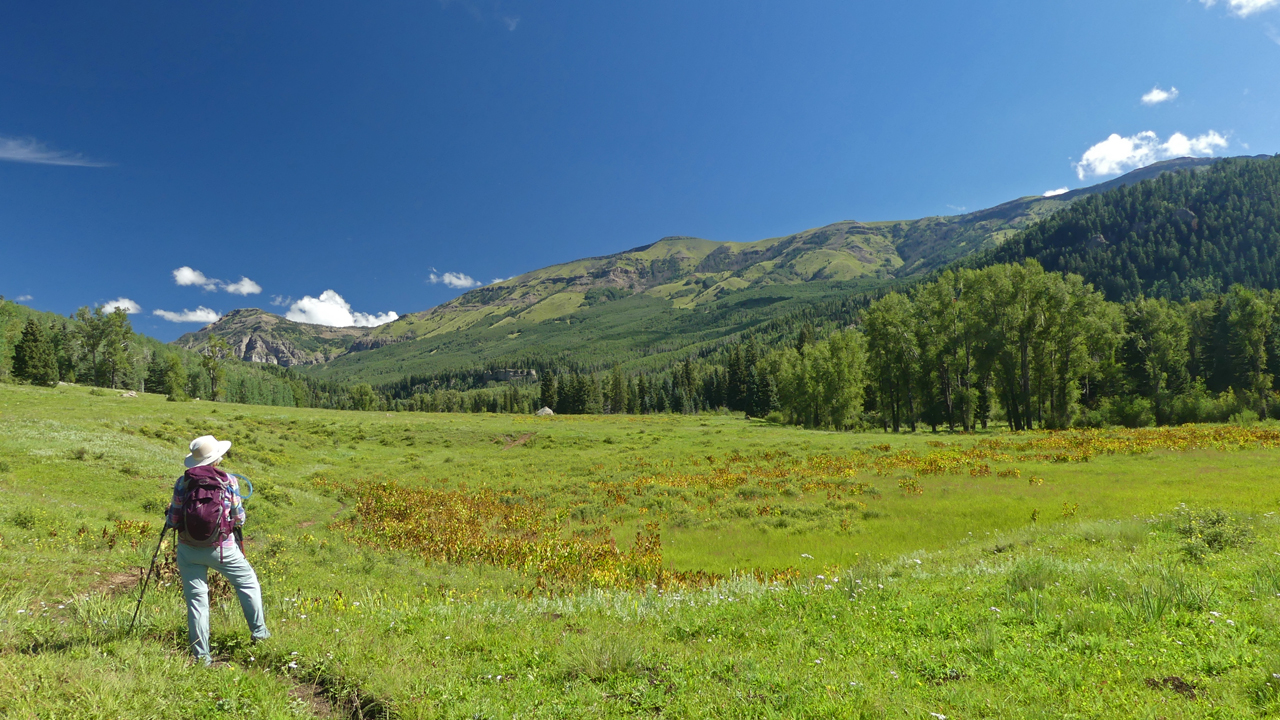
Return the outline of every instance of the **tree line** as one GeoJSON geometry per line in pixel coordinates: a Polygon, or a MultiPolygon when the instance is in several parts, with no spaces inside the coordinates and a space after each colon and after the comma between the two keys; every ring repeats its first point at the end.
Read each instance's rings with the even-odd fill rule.
{"type": "Polygon", "coordinates": [[[1280,403],[1274,382],[1280,374],[1280,292],[1232,286],[1227,292],[1178,301],[1142,296],[1114,303],[1078,275],[1050,272],[1031,259],[1022,263],[951,269],[912,289],[841,306],[849,315],[848,325],[797,322],[791,329],[773,327],[769,340],[751,334],[689,356],[663,371],[628,373],[618,364],[604,371],[546,364],[538,374],[476,388],[482,374],[457,375],[443,383],[423,378],[381,387],[322,383],[287,368],[241,363],[219,339],[199,354],[165,346],[133,333],[125,313],[83,309],[71,317],[48,320],[29,313],[13,344],[11,375],[33,383],[77,382],[163,393],[176,400],[192,397],[262,404],[392,411],[530,413],[545,406],[561,414],[620,414],[732,412],[815,428],[879,428],[895,432],[921,429],[969,431],[1002,422],[1015,430],[1111,425],[1134,426],[1276,416],[1280,403]]]}
{"type": "Polygon", "coordinates": [[[1280,410],[1280,398],[1272,384],[1280,372],[1280,293],[1234,286],[1225,293],[1180,302],[1142,296],[1123,303],[1112,302],[1077,275],[1048,272],[1034,262],[948,270],[908,292],[890,293],[870,303],[851,325],[819,337],[808,323],[793,331],[789,342],[763,346],[753,337],[731,344],[702,359],[689,358],[664,374],[626,376],[618,367],[608,373],[544,373],[538,403],[561,413],[623,413],[733,411],[816,428],[879,427],[892,432],[924,428],[969,431],[1000,421],[1015,430],[1111,425],[1135,426],[1275,416],[1280,410]]]}
{"type": "Polygon", "coordinates": [[[0,380],[9,379],[50,387],[62,382],[162,394],[175,401],[194,399],[268,405],[349,409],[357,407],[359,398],[353,398],[350,388],[305,377],[290,369],[245,363],[236,359],[227,344],[219,339],[203,352],[197,353],[170,346],[135,332],[124,310],[107,311],[102,307],[82,307],[67,318],[35,311],[0,298],[0,380]]]}

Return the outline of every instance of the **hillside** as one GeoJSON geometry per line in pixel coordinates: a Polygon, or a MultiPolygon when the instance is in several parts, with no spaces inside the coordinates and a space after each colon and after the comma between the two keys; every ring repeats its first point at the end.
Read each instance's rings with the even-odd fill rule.
{"type": "Polygon", "coordinates": [[[260,310],[237,311],[201,331],[183,336],[177,344],[199,350],[211,334],[228,340],[244,360],[306,366],[305,371],[325,379],[388,382],[410,374],[426,374],[482,365],[542,358],[592,367],[619,361],[634,364],[659,363],[665,355],[698,348],[812,304],[922,277],[956,260],[998,247],[1002,242],[1085,197],[1176,170],[1203,168],[1217,160],[1185,158],[1154,165],[1099,185],[1050,198],[1031,196],[965,215],[870,223],[845,221],[785,236],[745,244],[676,236],[624,252],[551,266],[470,291],[447,303],[375,328],[329,328],[293,323],[260,310]]]}
{"type": "Polygon", "coordinates": [[[1127,300],[1142,294],[1173,299],[1194,298],[1223,291],[1235,283],[1266,289],[1280,289],[1280,156],[1226,159],[1201,172],[1165,174],[1150,182],[1124,187],[1086,198],[1023,233],[1010,242],[974,258],[975,265],[1016,262],[1029,258],[1038,260],[1047,270],[1077,273],[1106,293],[1110,300],[1127,300]]]}

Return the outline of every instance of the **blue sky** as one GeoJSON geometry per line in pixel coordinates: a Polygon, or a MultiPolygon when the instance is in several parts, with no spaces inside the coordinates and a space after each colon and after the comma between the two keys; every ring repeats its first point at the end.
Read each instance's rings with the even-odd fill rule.
{"type": "Polygon", "coordinates": [[[462,292],[469,279],[483,283],[562,261],[623,250],[675,234],[747,242],[838,221],[903,219],[978,209],[1024,195],[1088,185],[1140,164],[1176,154],[1280,153],[1280,0],[1075,0],[1071,2],[605,2],[489,0],[269,3],[71,2],[5,3],[0,32],[0,294],[58,313],[125,298],[133,304],[135,328],[168,341],[236,307],[256,306],[324,322],[373,322],[431,307],[462,292]]]}

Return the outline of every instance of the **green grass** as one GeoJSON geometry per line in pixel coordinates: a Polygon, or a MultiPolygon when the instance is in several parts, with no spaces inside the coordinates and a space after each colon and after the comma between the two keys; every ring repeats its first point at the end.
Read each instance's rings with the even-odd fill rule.
{"type": "Polygon", "coordinates": [[[0,716],[20,718],[393,716],[398,717],[930,717],[1274,717],[1280,709],[1280,548],[1280,489],[1269,474],[1280,451],[1255,449],[1096,455],[1088,462],[1058,463],[1020,459],[991,464],[991,476],[951,474],[919,478],[921,493],[898,488],[905,471],[760,482],[716,487],[704,480],[736,451],[761,470],[875,449],[882,442],[923,455],[1011,437],[997,431],[974,438],[817,433],[746,422],[737,417],[529,417],[350,413],[90,395],[87,388],[0,387],[0,716]],[[725,579],[712,587],[639,591],[560,587],[548,593],[517,568],[433,564],[411,553],[355,544],[337,524],[355,517],[349,487],[364,480],[393,480],[410,487],[494,492],[559,518],[566,533],[606,527],[624,548],[646,522],[657,521],[668,566],[721,573],[725,579]],[[161,509],[190,437],[208,432],[235,442],[227,468],[253,478],[258,494],[249,501],[249,556],[262,577],[272,641],[251,648],[234,599],[223,595],[214,607],[214,641],[225,666],[199,671],[184,658],[185,623],[179,591],[172,584],[149,591],[138,634],[126,636],[139,570],[151,556],[161,509]],[[795,567],[800,579],[788,584],[761,582],[746,570],[795,567]],[[1227,528],[1194,552],[1188,527],[1227,528]],[[803,487],[816,478],[839,491],[803,487]],[[1230,520],[1199,512],[1222,507],[1230,520]],[[149,533],[129,521],[152,521],[149,533]],[[1022,477],[998,477],[1016,466],[1022,477]]]}

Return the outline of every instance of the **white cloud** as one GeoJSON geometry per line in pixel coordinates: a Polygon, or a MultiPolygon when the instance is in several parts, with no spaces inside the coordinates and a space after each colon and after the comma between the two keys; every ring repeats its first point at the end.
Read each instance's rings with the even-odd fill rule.
{"type": "Polygon", "coordinates": [[[203,273],[188,266],[184,266],[174,270],[172,274],[177,285],[182,286],[198,286],[210,291],[217,289],[218,281],[206,277],[203,273]]]}
{"type": "Polygon", "coordinates": [[[90,167],[106,167],[111,164],[86,158],[81,154],[51,149],[33,138],[22,138],[0,137],[0,160],[33,164],[90,167]]]}
{"type": "Polygon", "coordinates": [[[223,288],[228,293],[245,296],[261,293],[262,289],[260,285],[246,277],[242,277],[238,282],[224,285],[223,288]]]}
{"type": "Polygon", "coordinates": [[[1229,143],[1224,136],[1213,130],[1192,139],[1181,133],[1176,133],[1163,143],[1153,131],[1146,131],[1126,138],[1114,133],[1108,139],[1094,145],[1085,152],[1080,162],[1074,165],[1080,180],[1093,176],[1116,175],[1163,160],[1187,156],[1201,157],[1214,155],[1216,151],[1227,147],[1229,143]]]}
{"type": "Polygon", "coordinates": [[[1189,139],[1180,133],[1176,133],[1171,137],[1166,145],[1175,156],[1211,156],[1219,149],[1225,149],[1229,144],[1226,138],[1213,131],[1193,139],[1189,139]]]}
{"type": "Polygon", "coordinates": [[[153,311],[153,315],[158,316],[171,322],[196,322],[206,324],[216,322],[221,316],[214,310],[201,306],[199,306],[195,311],[184,309],[181,313],[157,309],[153,311]]]}
{"type": "Polygon", "coordinates": [[[24,302],[32,300],[34,296],[28,295],[22,295],[15,298],[15,302],[24,302]]]}
{"type": "Polygon", "coordinates": [[[325,290],[318,298],[306,296],[292,304],[285,316],[289,321],[337,327],[375,327],[398,319],[398,314],[394,312],[372,314],[353,312],[350,305],[339,294],[332,290],[325,290]]]}
{"type": "MultiPolygon", "coordinates": [[[[1261,11],[1267,10],[1280,4],[1280,0],[1226,0],[1226,3],[1233,13],[1241,17],[1246,17],[1261,11]]],[[[1212,7],[1216,5],[1219,0],[1201,0],[1202,4],[1208,7],[1212,7]]]]}
{"type": "Polygon", "coordinates": [[[1154,105],[1173,100],[1177,98],[1180,93],[1176,87],[1171,87],[1168,91],[1164,90],[1157,85],[1141,97],[1141,103],[1148,105],[1154,105]]]}
{"type": "Polygon", "coordinates": [[[428,275],[427,282],[431,284],[443,284],[450,288],[459,289],[465,289],[478,287],[483,284],[470,276],[462,273],[450,272],[446,272],[442,274],[432,272],[428,275]]]}
{"type": "Polygon", "coordinates": [[[274,306],[287,306],[293,303],[292,296],[288,297],[281,295],[273,295],[270,304],[274,306]]]}
{"type": "Polygon", "coordinates": [[[231,294],[245,296],[262,293],[262,288],[259,284],[244,276],[236,283],[228,283],[221,280],[207,277],[200,271],[184,265],[172,272],[177,286],[197,286],[207,291],[223,290],[231,294]]]}
{"type": "Polygon", "coordinates": [[[130,299],[123,297],[105,303],[102,307],[104,312],[112,312],[118,309],[122,309],[128,314],[136,314],[141,312],[142,308],[135,302],[130,299]]]}
{"type": "Polygon", "coordinates": [[[1058,196],[1069,192],[1069,188],[1065,187],[1049,190],[1043,193],[1043,197],[1047,197],[1046,198],[1058,196]]]}

